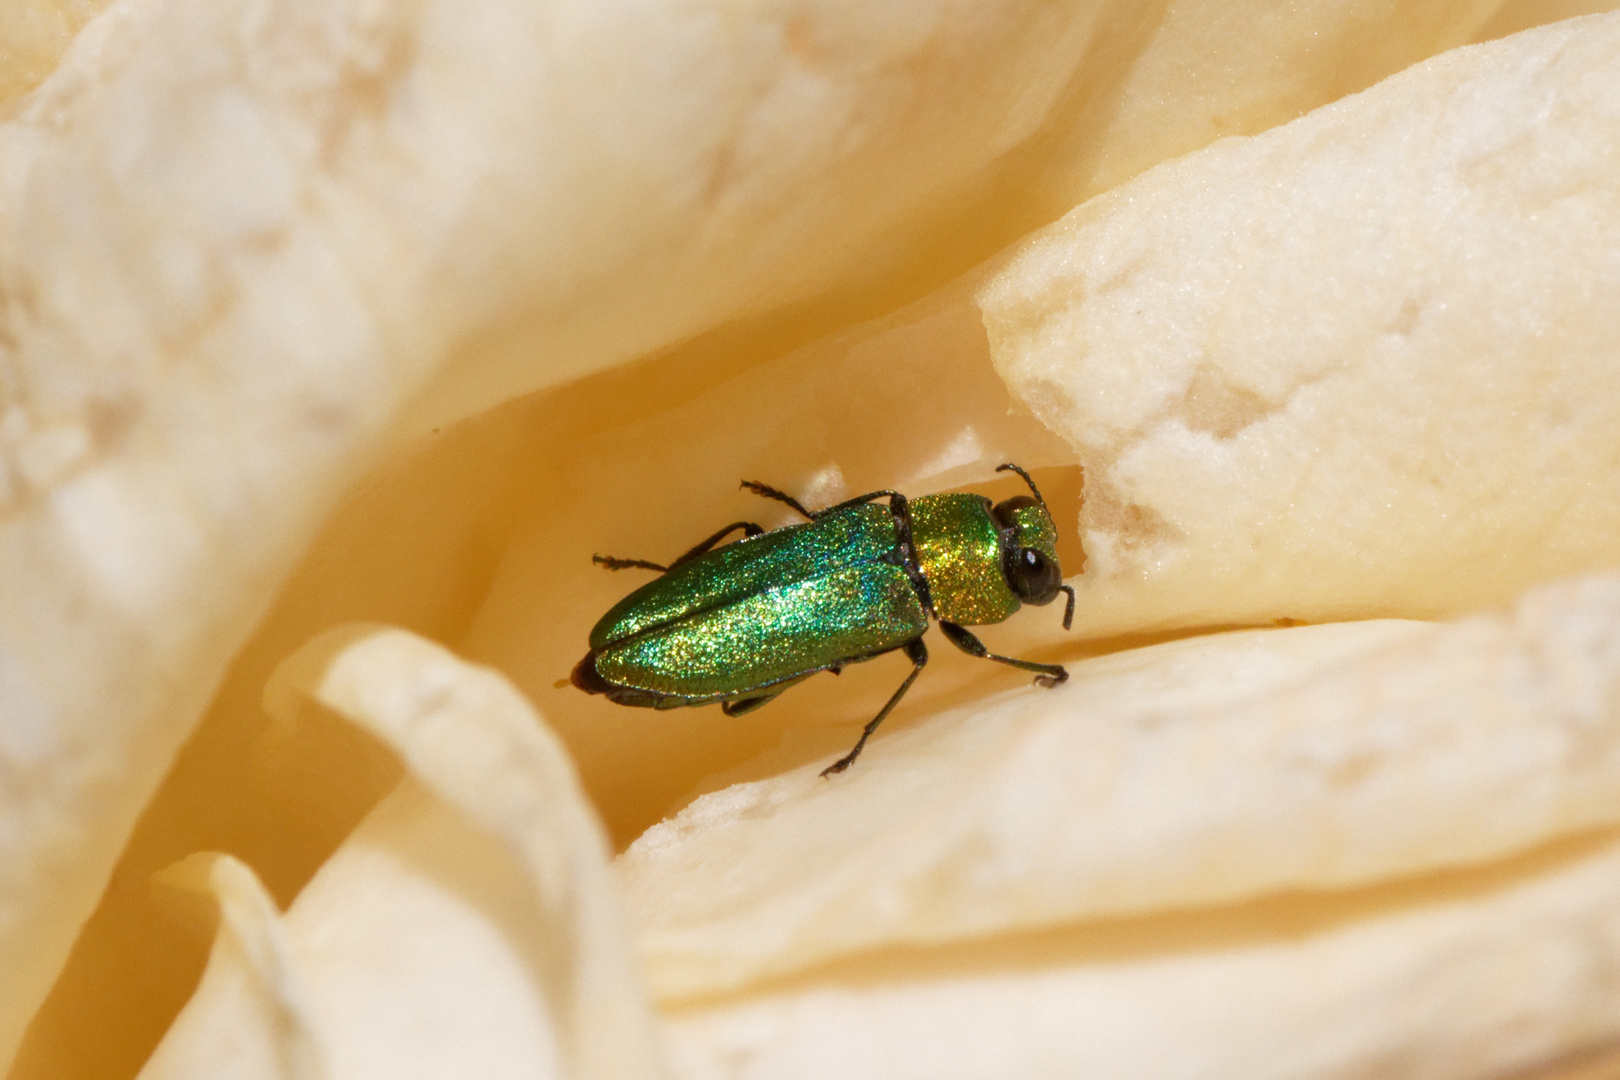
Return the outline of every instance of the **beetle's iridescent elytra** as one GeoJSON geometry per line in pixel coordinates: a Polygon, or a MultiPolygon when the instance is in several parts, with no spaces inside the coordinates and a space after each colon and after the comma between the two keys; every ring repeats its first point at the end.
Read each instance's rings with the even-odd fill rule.
{"type": "Polygon", "coordinates": [[[590,632],[590,649],[571,674],[572,685],[622,705],[660,709],[718,703],[728,716],[752,711],[812,674],[902,650],[914,667],[848,753],[823,771],[823,777],[846,770],[916,679],[929,655],[922,639],[933,618],[949,642],[971,655],[1036,672],[1035,683],[1051,688],[1068,679],[1066,668],[993,654],[965,626],[1002,622],[1025,604],[1044,605],[1067,592],[1064,629],[1072,623],[1076,593],[1062,581],[1053,520],[1033,480],[1016,464],[997,467],[1020,474],[1033,493],[997,503],[976,494],[938,494],[909,499],[895,490],[875,491],[814,512],[778,489],[747,480],[741,487],[788,505],[807,521],[768,532],[754,522],[729,523],[668,565],[594,555],[595,562],[612,570],[639,567],[661,574],[617,603],[590,632]],[[719,547],[721,541],[740,529],[744,538],[719,547]]]}

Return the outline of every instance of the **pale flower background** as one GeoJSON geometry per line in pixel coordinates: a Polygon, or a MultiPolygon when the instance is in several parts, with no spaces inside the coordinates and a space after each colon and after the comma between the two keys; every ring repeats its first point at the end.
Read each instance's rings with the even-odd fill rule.
{"type": "Polygon", "coordinates": [[[1609,5],[1455,0],[681,3],[388,0],[0,0],[0,1049],[12,1077],[1451,1077],[1616,1075],[1620,1020],[1620,18],[1609,5]],[[783,523],[733,488],[746,475],[821,501],[868,489],[1014,491],[990,471],[1004,459],[1029,465],[1053,503],[1080,606],[1072,635],[1044,608],[983,633],[996,650],[1068,662],[1075,678],[1051,694],[943,649],[855,771],[817,778],[899,677],[886,659],[813,682],[745,720],[705,709],[652,717],[559,688],[595,617],[634,582],[590,567],[592,551],[659,558],[743,513],[783,523]]]}

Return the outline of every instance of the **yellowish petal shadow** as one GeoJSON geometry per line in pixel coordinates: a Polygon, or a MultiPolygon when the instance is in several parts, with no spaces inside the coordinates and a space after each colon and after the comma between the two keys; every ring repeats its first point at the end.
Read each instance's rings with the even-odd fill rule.
{"type": "Polygon", "coordinates": [[[162,1078],[269,1075],[292,1080],[432,1075],[650,1080],[663,1072],[656,1033],[609,875],[605,838],[560,745],[506,680],[403,630],[356,625],[324,633],[288,659],[266,689],[266,708],[280,725],[297,725],[308,708],[332,710],[397,752],[410,774],[371,813],[334,858],[324,865],[283,919],[246,867],[223,856],[210,863],[225,917],[204,981],[141,1075],[162,1078]],[[245,892],[254,900],[247,911],[232,899],[245,892]]]}
{"type": "MultiPolygon", "coordinates": [[[[1154,12],[1181,21],[1173,35],[1118,6],[1098,25],[1120,48],[1086,52],[1088,75],[1050,100],[1051,130],[1005,156],[1005,171],[973,188],[953,210],[925,200],[917,214],[933,223],[872,264],[881,285],[830,273],[817,280],[835,299],[730,328],[624,371],[511,404],[408,448],[360,490],[307,553],[138,828],[101,906],[32,1034],[16,1075],[129,1075],[195,977],[201,959],[155,929],[144,899],[146,874],[200,846],[242,854],[285,904],[389,782],[389,764],[335,729],[301,744],[264,743],[256,696],[270,667],[311,634],[350,617],[394,620],[504,666],[561,730],[618,842],[623,843],[718,773],[772,748],[795,729],[868,717],[897,680],[878,663],[828,679],[741,723],[703,714],[649,719],[551,688],[577,657],[591,620],[626,586],[583,562],[595,550],[648,555],[678,550],[746,505],[730,487],[743,474],[811,492],[902,484],[952,487],[978,484],[999,458],[1046,467],[1042,482],[1079,491],[1073,452],[1025,415],[1006,416],[1006,392],[985,375],[988,354],[975,305],[955,290],[803,353],[745,386],[757,363],[926,291],[1082,196],[1225,131],[1260,131],[1354,85],[1287,75],[1341,63],[1332,41],[1352,50],[1378,18],[1345,20],[1328,4],[1299,19],[1266,22],[1271,44],[1223,83],[1239,88],[1243,107],[1213,91],[1191,105],[1171,91],[1203,45],[1251,37],[1255,24],[1224,4],[1154,12]],[[1155,120],[1195,113],[1205,118],[1164,139],[1154,136],[1155,120]],[[1277,93],[1249,94],[1253,63],[1276,77],[1277,93]]],[[[446,365],[485,370],[467,392],[435,385],[410,421],[422,433],[472,400],[496,400],[528,384],[550,349],[575,340],[530,311],[483,323],[469,316],[475,341],[446,365]]],[[[1476,32],[1493,4],[1455,4],[1416,17],[1397,3],[1376,8],[1394,21],[1355,78],[1360,83],[1476,32]]],[[[911,716],[1004,685],[1009,675],[941,654],[911,716]]],[[[667,309],[637,306],[630,288],[595,314],[641,342],[704,329],[704,318],[670,321],[667,309]]],[[[1088,651],[1027,612],[994,645],[1052,658],[1088,651]]],[[[761,289],[763,307],[791,299],[792,289],[761,289]]],[[[1283,604],[1266,618],[1300,615],[1283,604]]]]}

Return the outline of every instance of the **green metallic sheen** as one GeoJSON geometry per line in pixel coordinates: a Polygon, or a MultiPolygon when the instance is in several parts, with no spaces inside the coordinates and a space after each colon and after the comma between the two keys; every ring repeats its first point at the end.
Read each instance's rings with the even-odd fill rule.
{"type": "Polygon", "coordinates": [[[855,760],[870,735],[901,699],[929,659],[923,639],[934,619],[950,644],[971,655],[1035,673],[1036,684],[1053,688],[1069,677],[1063,666],[995,654],[965,627],[1002,622],[1026,604],[1045,605],[1067,592],[1064,627],[1070,626],[1076,592],[1062,582],[1054,524],[1030,476],[1014,464],[997,469],[1020,474],[1032,493],[997,504],[975,494],[941,494],[909,499],[895,491],[874,492],[813,512],[782,491],[748,480],[741,486],[792,507],[809,521],[768,532],[754,522],[733,522],[667,565],[636,559],[594,556],[607,569],[649,568],[661,575],[622,599],[592,628],[589,651],[569,676],[574,686],[622,705],[664,709],[718,702],[731,716],[755,709],[810,675],[900,650],[913,669],[849,752],[822,774],[841,772],[855,760]],[[719,543],[740,529],[744,539],[719,543]]]}
{"type": "Polygon", "coordinates": [[[960,625],[983,625],[1002,622],[1023,606],[1004,578],[1000,528],[991,513],[991,501],[975,494],[940,494],[910,500],[914,546],[919,566],[929,583],[934,609],[939,618],[960,625]]]}
{"type": "Polygon", "coordinates": [[[840,569],[868,564],[892,552],[898,545],[893,517],[884,505],[868,504],[831,514],[811,523],[786,527],[721,547],[696,560],[676,567],[626,597],[605,614],[590,633],[590,648],[599,651],[647,630],[748,599],[772,588],[778,589],[840,569]]]}
{"type": "MultiPolygon", "coordinates": [[[[790,584],[767,588],[641,633],[599,653],[597,672],[613,684],[679,697],[678,704],[695,704],[726,699],[743,699],[780,691],[777,685],[793,681],[813,671],[863,659],[898,647],[925,632],[929,620],[905,571],[874,558],[859,565],[845,565],[805,575],[790,584]]],[[[773,533],[736,543],[725,550],[745,549],[778,534],[773,533]]]]}

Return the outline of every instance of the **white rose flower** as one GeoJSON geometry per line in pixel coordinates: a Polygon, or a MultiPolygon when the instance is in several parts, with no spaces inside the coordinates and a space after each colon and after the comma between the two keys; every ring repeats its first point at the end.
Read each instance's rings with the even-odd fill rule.
{"type": "Polygon", "coordinates": [[[0,1],[0,972],[0,1053],[13,1077],[1304,1077],[1477,1077],[1598,1062],[1620,1029],[1620,136],[1620,14],[1494,0],[1126,3],[690,4],[244,0],[0,1]],[[1030,467],[1053,506],[1078,607],[1072,634],[1048,607],[984,630],[992,649],[1069,666],[1058,690],[944,649],[848,774],[818,777],[904,674],[887,658],[805,684],[758,714],[618,709],[562,684],[597,616],[636,583],[591,566],[593,552],[662,559],[740,515],[785,524],[732,485],[758,478],[816,504],[877,488],[1015,493],[992,469],[1008,459],[1030,467]]]}

